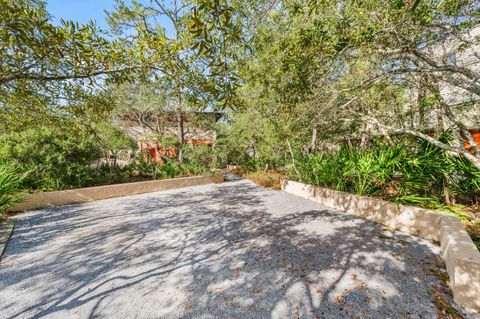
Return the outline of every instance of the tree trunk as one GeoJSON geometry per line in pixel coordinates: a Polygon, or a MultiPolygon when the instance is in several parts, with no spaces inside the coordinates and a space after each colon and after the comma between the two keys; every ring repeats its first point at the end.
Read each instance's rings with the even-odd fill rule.
{"type": "Polygon", "coordinates": [[[421,74],[415,76],[417,83],[416,82],[417,88],[417,105],[419,113],[419,115],[418,124],[420,128],[424,128],[425,124],[425,114],[426,112],[425,107],[425,103],[424,98],[426,94],[425,89],[425,83],[424,85],[425,80],[421,74]]]}
{"type": "Polygon", "coordinates": [[[290,143],[288,139],[286,139],[286,142],[288,146],[289,152],[291,156],[292,164],[292,166],[296,173],[299,178],[301,175],[296,166],[295,161],[295,157],[292,150],[290,143]]]}
{"type": "Polygon", "coordinates": [[[317,138],[318,140],[317,132],[317,128],[313,128],[312,131],[312,136],[311,140],[310,153],[312,154],[316,152],[317,148],[317,138]]]}
{"type": "MultiPolygon", "coordinates": [[[[176,107],[177,131],[177,135],[179,144],[178,149],[178,160],[181,165],[184,161],[183,147],[185,142],[185,136],[184,117],[182,105],[182,89],[181,85],[180,62],[180,57],[178,51],[175,54],[176,67],[175,76],[175,81],[176,107]]],[[[177,0],[174,0],[173,3],[174,7],[173,16],[173,20],[175,33],[174,37],[176,42],[178,43],[180,39],[179,38],[178,13],[177,0]]]]}
{"type": "MultiPolygon", "coordinates": [[[[179,144],[177,152],[178,152],[178,160],[180,164],[182,164],[184,160],[183,148],[184,142],[185,144],[184,123],[184,118],[181,106],[179,106],[178,105],[176,114],[177,120],[177,136],[179,144]]],[[[182,103],[180,102],[176,101],[178,102],[176,103],[182,103]]],[[[176,100],[180,100],[182,99],[178,99],[176,100]]]]}

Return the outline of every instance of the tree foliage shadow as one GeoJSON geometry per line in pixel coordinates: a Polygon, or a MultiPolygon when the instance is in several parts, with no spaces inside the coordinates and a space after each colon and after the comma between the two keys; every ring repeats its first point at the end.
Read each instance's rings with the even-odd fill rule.
{"type": "Polygon", "coordinates": [[[374,223],[324,207],[288,194],[264,189],[244,180],[206,187],[202,187],[66,206],[31,213],[19,219],[16,232],[6,251],[8,259],[39,256],[35,263],[23,264],[18,268],[9,265],[0,269],[0,288],[5,289],[14,285],[36,290],[41,296],[18,309],[18,303],[3,304],[10,308],[8,318],[31,316],[39,318],[76,309],[89,309],[86,317],[101,317],[105,301],[135,291],[147,299],[157,295],[166,299],[165,289],[176,289],[178,297],[172,311],[160,302],[151,306],[156,317],[173,318],[195,318],[206,316],[236,318],[342,318],[387,316],[393,318],[418,317],[435,318],[437,314],[428,291],[442,285],[446,298],[450,298],[449,291],[438,277],[432,274],[432,269],[440,265],[430,245],[419,239],[398,234],[392,237],[381,236],[382,228],[374,223]],[[51,274],[45,286],[34,285],[36,280],[43,280],[46,271],[51,274]]]}

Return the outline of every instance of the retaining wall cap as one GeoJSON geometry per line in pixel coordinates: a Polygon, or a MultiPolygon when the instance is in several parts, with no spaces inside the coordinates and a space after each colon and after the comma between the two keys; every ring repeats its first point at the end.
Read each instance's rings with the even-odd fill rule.
{"type": "Polygon", "coordinates": [[[124,196],[135,195],[143,193],[154,192],[169,189],[200,185],[205,184],[222,182],[224,179],[223,174],[218,174],[213,176],[203,176],[185,177],[170,179],[118,184],[67,190],[31,194],[26,197],[24,201],[10,208],[8,212],[15,212],[48,207],[51,206],[71,204],[124,196]]]}

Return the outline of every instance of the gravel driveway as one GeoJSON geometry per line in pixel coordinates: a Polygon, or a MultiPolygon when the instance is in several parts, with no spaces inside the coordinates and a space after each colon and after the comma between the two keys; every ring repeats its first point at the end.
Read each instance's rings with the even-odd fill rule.
{"type": "Polygon", "coordinates": [[[15,230],[0,264],[0,318],[283,318],[437,318],[439,297],[450,303],[450,291],[441,279],[442,263],[438,257],[439,248],[422,239],[396,233],[392,234],[373,223],[326,207],[284,192],[268,190],[241,180],[222,184],[208,185],[32,211],[18,215],[15,230]]]}

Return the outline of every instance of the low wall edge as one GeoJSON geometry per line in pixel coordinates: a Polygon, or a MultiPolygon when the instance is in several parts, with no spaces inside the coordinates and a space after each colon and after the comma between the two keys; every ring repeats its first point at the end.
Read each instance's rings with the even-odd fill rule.
{"type": "Polygon", "coordinates": [[[480,253],[458,218],[453,216],[416,207],[395,204],[384,200],[347,193],[287,180],[281,180],[282,190],[287,192],[366,219],[417,236],[440,243],[442,254],[450,279],[450,285],[452,289],[455,302],[464,307],[480,311],[480,253]]]}

